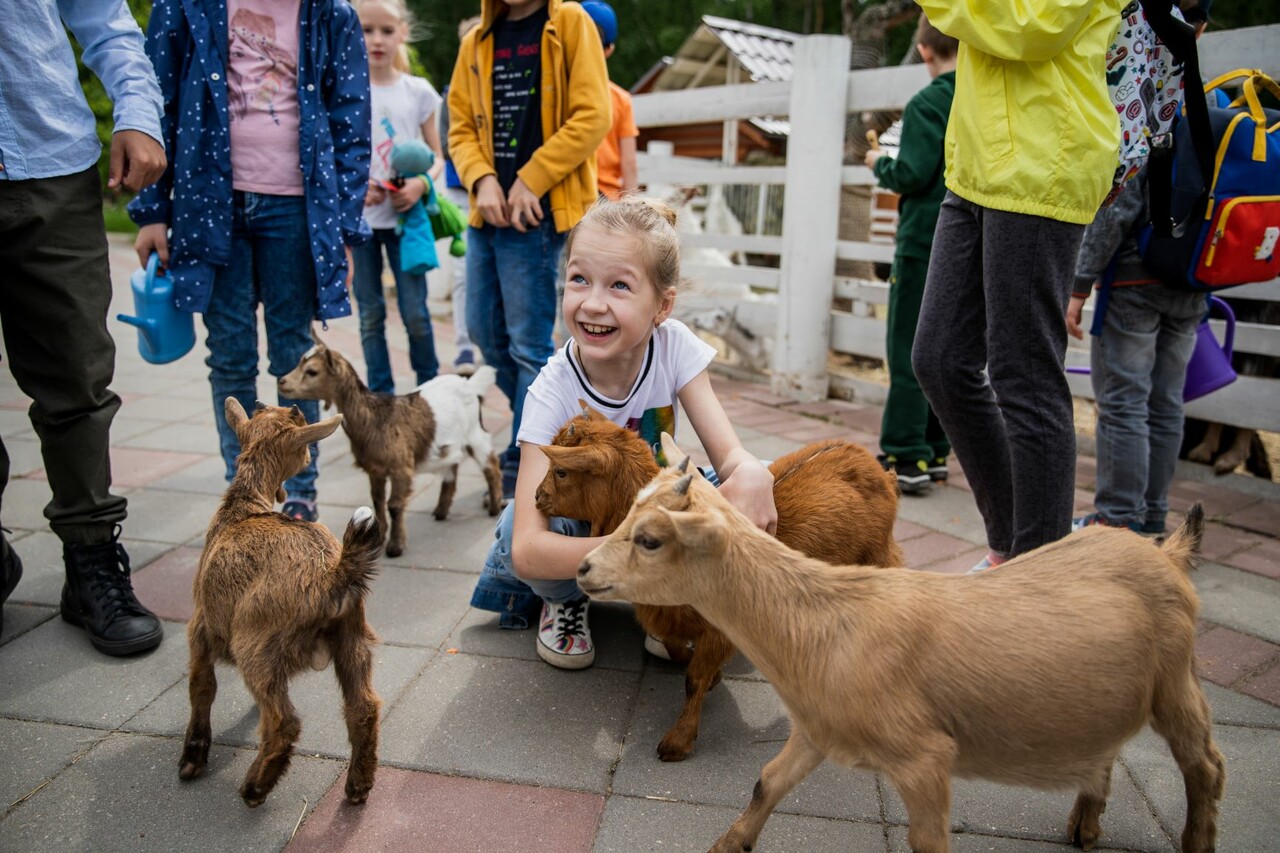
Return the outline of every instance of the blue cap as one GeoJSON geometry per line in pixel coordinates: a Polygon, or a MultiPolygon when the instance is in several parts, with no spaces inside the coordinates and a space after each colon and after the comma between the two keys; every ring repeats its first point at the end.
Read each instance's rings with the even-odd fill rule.
{"type": "Polygon", "coordinates": [[[616,15],[612,7],[602,0],[585,0],[580,4],[588,13],[600,31],[603,43],[606,48],[616,42],[618,33],[618,24],[616,15]]]}

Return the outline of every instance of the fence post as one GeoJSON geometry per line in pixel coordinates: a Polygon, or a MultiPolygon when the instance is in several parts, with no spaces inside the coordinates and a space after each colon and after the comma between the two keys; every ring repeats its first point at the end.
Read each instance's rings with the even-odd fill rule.
{"type": "Polygon", "coordinates": [[[827,360],[830,342],[831,308],[839,216],[839,204],[851,42],[843,36],[810,36],[799,39],[795,45],[790,100],[790,130],[787,153],[780,283],[772,381],[773,393],[804,401],[826,399],[828,388],[827,360]]]}

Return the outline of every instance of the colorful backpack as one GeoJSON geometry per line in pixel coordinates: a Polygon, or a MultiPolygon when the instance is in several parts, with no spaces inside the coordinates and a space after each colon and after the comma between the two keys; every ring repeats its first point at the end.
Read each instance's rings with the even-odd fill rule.
{"type": "Polygon", "coordinates": [[[1208,169],[1202,168],[1191,121],[1181,121],[1174,132],[1170,212],[1172,220],[1184,227],[1173,227],[1164,236],[1156,232],[1157,218],[1139,236],[1139,247],[1147,270],[1169,286],[1198,292],[1275,279],[1280,271],[1280,111],[1263,107],[1259,95],[1265,90],[1280,99],[1280,85],[1258,70],[1241,69],[1222,75],[1205,86],[1205,94],[1216,93],[1228,84],[1239,84],[1240,94],[1221,106],[1207,107],[1212,158],[1208,169]]]}

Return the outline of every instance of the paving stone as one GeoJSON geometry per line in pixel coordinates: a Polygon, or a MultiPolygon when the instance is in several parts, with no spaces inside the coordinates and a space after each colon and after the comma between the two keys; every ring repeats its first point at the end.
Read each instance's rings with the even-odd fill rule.
{"type": "MultiPolygon", "coordinates": [[[[1029,841],[1066,842],[1065,833],[1066,821],[1076,796],[1074,791],[1048,792],[969,779],[953,779],[951,825],[954,832],[995,835],[1029,841]]],[[[1129,850],[1170,853],[1172,847],[1136,786],[1124,771],[1118,769],[1113,773],[1112,788],[1103,822],[1102,845],[1129,850]]],[[[905,825],[908,819],[902,801],[890,784],[884,786],[885,815],[888,821],[905,825]]]]}
{"type": "MultiPolygon", "coordinates": [[[[973,833],[953,832],[950,837],[952,853],[1065,853],[1079,849],[1066,842],[1037,841],[1021,838],[1011,838],[973,833]]],[[[889,853],[911,853],[907,840],[907,827],[888,827],[887,832],[889,853]]],[[[1093,853],[1120,853],[1115,848],[1104,846],[1108,840],[1104,816],[1103,846],[1093,847],[1093,853]]],[[[1174,850],[1171,846],[1167,850],[1174,850]]]]}
{"type": "MultiPolygon", "coordinates": [[[[203,454],[184,452],[171,452],[163,448],[155,450],[138,447],[122,447],[114,446],[110,448],[112,479],[114,487],[121,488],[144,486],[206,458],[203,454]]],[[[156,439],[142,439],[148,442],[156,439]]]]}
{"type": "Polygon", "coordinates": [[[841,426],[820,421],[814,424],[792,428],[780,433],[785,438],[806,444],[818,441],[837,438],[844,439],[848,434],[848,430],[841,426]]]}
{"type": "Polygon", "coordinates": [[[1259,574],[1280,581],[1280,540],[1259,538],[1255,545],[1245,550],[1238,551],[1230,556],[1216,561],[1230,566],[1259,574]]]}
{"type": "MultiPolygon", "coordinates": [[[[1265,540],[1258,535],[1216,522],[1210,522],[1204,525],[1200,552],[1202,559],[1227,564],[1232,564],[1227,558],[1234,553],[1254,547],[1265,540]]],[[[1171,513],[1170,522],[1177,523],[1182,519],[1171,513]]]]}
{"type": "Polygon", "coordinates": [[[433,649],[441,645],[469,609],[468,602],[475,581],[474,577],[454,572],[382,566],[371,585],[371,592],[366,605],[367,620],[385,642],[427,647],[433,649]]]}
{"type": "Polygon", "coordinates": [[[388,714],[383,730],[382,761],[402,767],[600,793],[605,793],[613,764],[617,761],[640,677],[634,673],[596,668],[580,672],[561,671],[544,663],[448,654],[437,657],[388,714]]]}
{"type": "Polygon", "coordinates": [[[181,749],[177,739],[117,734],[104,739],[84,757],[0,821],[0,834],[9,848],[37,853],[76,850],[114,850],[209,853],[280,849],[284,846],[301,816],[314,807],[341,771],[341,763],[294,756],[289,770],[264,804],[254,810],[244,806],[236,793],[254,754],[246,750],[213,750],[205,775],[191,782],[180,782],[177,776],[177,757],[181,749]]]}
{"type": "Polygon", "coordinates": [[[895,521],[894,532],[894,536],[896,541],[900,544],[910,539],[921,537],[931,532],[928,528],[910,521],[900,518],[895,521]]]}
{"type": "Polygon", "coordinates": [[[922,536],[900,543],[905,556],[907,565],[915,569],[932,569],[933,564],[951,559],[974,550],[974,543],[944,533],[930,532],[922,536]]]}
{"type": "MultiPolygon", "coordinates": [[[[1280,800],[1280,775],[1276,774],[1275,752],[1276,736],[1275,731],[1216,725],[1212,734],[1224,757],[1227,770],[1226,794],[1220,804],[1217,849],[1223,853],[1245,853],[1274,849],[1276,837],[1280,837],[1280,811],[1274,807],[1280,800]]],[[[1186,811],[1184,782],[1163,740],[1148,729],[1128,745],[1123,757],[1165,828],[1175,839],[1181,833],[1186,811]]]]}
{"type": "Polygon", "coordinates": [[[345,776],[328,793],[286,849],[291,853],[386,850],[448,851],[452,853],[486,853],[497,850],[566,853],[589,850],[604,806],[604,796],[555,789],[511,784],[417,772],[384,767],[378,771],[370,798],[362,808],[346,805],[342,787],[345,776]]]}
{"type": "Polygon", "coordinates": [[[1280,620],[1275,619],[1280,610],[1280,584],[1266,577],[1206,562],[1191,576],[1202,601],[1201,617],[1209,621],[1280,644],[1280,620]]]}
{"type": "MultiPolygon", "coordinates": [[[[13,545],[23,560],[24,573],[10,600],[51,606],[59,605],[65,577],[61,540],[51,533],[46,528],[24,537],[13,545]]],[[[136,540],[126,536],[121,539],[129,555],[131,567],[136,570],[144,567],[171,547],[163,544],[136,540]]],[[[131,518],[125,522],[127,535],[136,526],[131,518]]]]}
{"type": "Polygon", "coordinates": [[[187,493],[168,492],[154,488],[139,491],[130,498],[128,531],[131,536],[152,541],[175,544],[182,544],[203,533],[207,528],[210,520],[220,503],[219,499],[211,496],[187,493]]]}
{"type": "MultiPolygon", "coordinates": [[[[592,602],[589,609],[589,623],[596,649],[595,669],[619,669],[637,673],[644,665],[647,657],[643,649],[644,633],[635,619],[632,605],[615,602],[592,602]]],[[[447,643],[461,653],[535,661],[547,667],[536,654],[536,627],[521,630],[506,630],[498,627],[498,614],[473,608],[458,624],[447,643]]],[[[535,627],[538,617],[536,613],[533,618],[535,627]]]]}
{"type": "Polygon", "coordinates": [[[222,497],[228,485],[225,479],[225,466],[220,456],[208,456],[187,467],[159,479],[149,485],[154,488],[175,493],[192,493],[222,497]]]}
{"type": "Polygon", "coordinates": [[[44,507],[51,501],[52,493],[49,484],[41,477],[12,478],[4,490],[4,526],[12,529],[43,530],[48,529],[47,521],[43,514],[44,507]]]}
{"type": "Polygon", "coordinates": [[[1280,660],[1280,646],[1224,627],[1217,627],[1197,636],[1196,649],[1198,675],[1220,685],[1229,687],[1273,661],[1280,660]]]}
{"type": "Polygon", "coordinates": [[[879,435],[883,415],[881,407],[868,406],[860,408],[833,413],[827,416],[831,422],[875,436],[879,435]]]}
{"type": "Polygon", "coordinates": [[[379,561],[381,565],[422,568],[442,568],[467,573],[474,578],[478,576],[494,540],[496,520],[482,510],[457,509],[445,522],[438,522],[425,513],[415,513],[407,518],[407,545],[404,554],[394,558],[383,555],[379,561]]]}
{"type": "MultiPolygon", "coordinates": [[[[290,681],[289,693],[302,721],[302,733],[295,750],[298,754],[319,755],[348,760],[351,754],[343,712],[342,695],[331,664],[322,671],[307,670],[290,681]]],[[[258,746],[258,710],[238,671],[233,666],[220,664],[216,668],[218,691],[212,710],[212,728],[216,744],[254,748],[258,746]]],[[[374,648],[373,676],[375,688],[383,702],[383,717],[434,654],[427,650],[381,645],[374,648]]],[[[182,737],[191,712],[185,671],[182,678],[147,708],[123,725],[125,729],[144,733],[182,737]]]]}
{"type": "Polygon", "coordinates": [[[188,622],[194,609],[193,586],[202,549],[180,546],[166,552],[143,569],[133,573],[133,586],[139,601],[163,619],[171,621],[188,622]]]}
{"type": "MultiPolygon", "coordinates": [[[[209,415],[212,407],[211,397],[202,400],[179,398],[167,395],[151,395],[126,402],[120,409],[120,413],[134,419],[148,419],[169,423],[183,420],[188,417],[209,415]]],[[[213,447],[217,448],[216,435],[209,437],[213,447]]]]}
{"type": "Polygon", "coordinates": [[[9,456],[10,462],[10,477],[15,479],[20,477],[29,476],[38,471],[42,471],[44,466],[39,440],[30,439],[5,438],[4,443],[5,449],[9,456]]]}
{"type": "MultiPolygon", "coordinates": [[[[0,753],[6,757],[0,764],[0,815],[20,799],[36,790],[39,786],[67,767],[79,756],[86,752],[107,733],[97,730],[0,718],[0,753]]],[[[4,827],[0,824],[0,836],[4,835],[4,827]]]]}
{"type": "Polygon", "coordinates": [[[1245,508],[1232,512],[1227,519],[1227,523],[1248,530],[1264,534],[1273,538],[1280,537],[1280,514],[1273,503],[1259,502],[1245,508]]]}
{"type": "MultiPolygon", "coordinates": [[[[596,853],[623,853],[696,850],[707,849],[729,828],[740,812],[740,808],[663,801],[615,795],[609,798],[592,851],[596,853]]],[[[808,853],[873,853],[885,850],[883,831],[878,823],[859,823],[775,812],[768,820],[754,849],[763,853],[804,850],[808,853]]]]}
{"type": "MultiPolygon", "coordinates": [[[[707,695],[694,752],[682,762],[662,762],[655,753],[658,742],[679,714],[684,700],[684,678],[679,675],[647,671],[643,679],[620,763],[613,777],[613,792],[638,797],[656,796],[668,799],[745,808],[763,766],[778,754],[791,731],[790,721],[779,698],[768,683],[726,679],[707,695]]],[[[879,821],[880,803],[874,776],[868,772],[848,770],[826,762],[793,790],[778,806],[781,811],[832,818],[879,821]]]]}
{"type": "Polygon", "coordinates": [[[777,395],[761,388],[751,388],[740,391],[737,396],[743,399],[769,406],[780,407],[788,407],[796,402],[789,398],[777,395]]]}
{"type": "Polygon", "coordinates": [[[1236,686],[1240,691],[1274,705],[1280,706],[1280,665],[1274,662],[1260,674],[1252,676],[1245,682],[1236,686]]]}
{"type": "Polygon", "coordinates": [[[987,556],[987,548],[980,546],[975,546],[966,551],[963,551],[952,557],[931,563],[924,568],[928,571],[949,574],[962,574],[966,573],[987,556]]]}
{"type": "Polygon", "coordinates": [[[31,440],[35,438],[35,433],[31,426],[30,420],[26,409],[6,409],[0,409],[0,436],[5,439],[16,438],[31,440]]]}
{"type": "Polygon", "coordinates": [[[0,645],[7,643],[58,614],[56,608],[22,604],[8,601],[4,605],[4,611],[3,632],[0,636],[0,645]]]}
{"type": "Polygon", "coordinates": [[[58,722],[97,728],[115,728],[148,704],[184,675],[187,657],[182,624],[165,623],[165,638],[157,649],[146,654],[122,658],[105,656],[92,648],[84,631],[57,619],[51,619],[3,646],[3,680],[0,684],[0,716],[14,716],[36,721],[58,722]]]}
{"type": "Polygon", "coordinates": [[[1219,686],[1207,681],[1201,680],[1201,684],[1210,703],[1215,725],[1232,725],[1259,728],[1280,729],[1280,707],[1219,686]]]}

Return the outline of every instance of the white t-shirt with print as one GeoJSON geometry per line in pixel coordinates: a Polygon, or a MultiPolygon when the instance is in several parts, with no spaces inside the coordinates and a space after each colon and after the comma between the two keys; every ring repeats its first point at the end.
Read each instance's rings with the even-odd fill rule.
{"type": "MultiPolygon", "coordinates": [[[[379,181],[389,179],[394,173],[389,163],[393,141],[386,130],[384,119],[388,119],[394,130],[396,142],[422,139],[421,126],[436,113],[442,99],[431,84],[425,79],[402,73],[391,85],[371,85],[372,151],[370,178],[379,181]]],[[[364,207],[365,219],[372,228],[395,228],[398,216],[388,199],[377,205],[364,207]]]]}
{"type": "Polygon", "coordinates": [[[525,399],[518,441],[543,445],[550,444],[558,431],[569,419],[581,413],[580,398],[613,422],[637,433],[657,452],[660,446],[660,433],[666,431],[675,437],[678,418],[678,391],[707,368],[717,351],[678,320],[668,319],[655,329],[635,384],[624,400],[606,398],[591,386],[579,361],[572,339],[547,362],[529,388],[525,399]]]}

